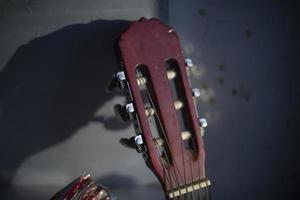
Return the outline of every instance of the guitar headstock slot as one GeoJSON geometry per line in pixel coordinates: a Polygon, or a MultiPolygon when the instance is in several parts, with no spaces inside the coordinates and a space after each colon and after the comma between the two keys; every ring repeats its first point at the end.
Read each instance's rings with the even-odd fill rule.
{"type": "Polygon", "coordinates": [[[145,111],[145,115],[147,118],[148,123],[150,128],[156,153],[163,167],[168,168],[172,161],[169,146],[168,148],[168,143],[165,131],[160,119],[159,113],[156,108],[156,102],[155,97],[151,83],[151,81],[148,70],[146,65],[140,65],[136,67],[136,80],[139,87],[140,94],[142,99],[145,111]]]}
{"type": "Polygon", "coordinates": [[[172,94],[174,101],[174,105],[177,112],[177,118],[179,122],[181,130],[181,136],[183,143],[184,148],[189,151],[190,151],[192,155],[196,156],[197,154],[197,149],[195,141],[195,136],[192,134],[194,133],[192,121],[191,116],[189,113],[190,111],[187,105],[187,98],[185,94],[181,91],[184,91],[184,87],[182,81],[179,64],[178,63],[176,59],[168,59],[166,62],[167,78],[168,76],[169,83],[172,94]]]}

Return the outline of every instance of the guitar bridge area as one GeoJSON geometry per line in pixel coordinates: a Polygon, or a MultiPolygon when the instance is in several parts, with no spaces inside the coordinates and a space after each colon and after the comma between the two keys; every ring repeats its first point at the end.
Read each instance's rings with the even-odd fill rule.
{"type": "Polygon", "coordinates": [[[152,87],[149,74],[147,70],[147,66],[141,65],[136,68],[136,78],[140,91],[140,92],[144,106],[145,112],[152,136],[157,156],[160,160],[161,164],[166,168],[170,167],[171,161],[171,157],[168,155],[170,155],[169,150],[167,147],[167,143],[165,135],[165,132],[160,119],[159,114],[157,111],[154,99],[155,98],[154,96],[152,87]]]}

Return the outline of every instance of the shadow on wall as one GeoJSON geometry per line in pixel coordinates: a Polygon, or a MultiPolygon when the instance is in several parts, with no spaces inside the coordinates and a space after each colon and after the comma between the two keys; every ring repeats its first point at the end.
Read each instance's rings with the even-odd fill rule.
{"type": "Polygon", "coordinates": [[[0,122],[1,132],[0,149],[1,154],[0,185],[4,186],[10,184],[15,172],[24,159],[35,153],[58,143],[68,138],[77,130],[91,121],[99,121],[108,129],[122,129],[126,125],[118,124],[114,118],[106,119],[100,117],[94,118],[94,114],[101,105],[112,98],[113,94],[106,93],[106,89],[113,75],[118,69],[113,47],[116,39],[129,25],[129,21],[112,21],[98,20],[87,24],[76,24],[65,27],[48,35],[33,40],[18,49],[0,74],[0,122]]]}

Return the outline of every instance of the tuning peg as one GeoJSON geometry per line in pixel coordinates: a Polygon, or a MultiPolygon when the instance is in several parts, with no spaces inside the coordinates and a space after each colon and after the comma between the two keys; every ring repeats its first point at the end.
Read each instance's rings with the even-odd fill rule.
{"type": "Polygon", "coordinates": [[[207,128],[208,124],[206,119],[204,118],[200,118],[199,121],[199,123],[201,131],[201,135],[204,136],[206,130],[205,129],[207,128]]]}
{"type": "Polygon", "coordinates": [[[174,70],[168,70],[167,73],[167,78],[170,80],[174,79],[176,76],[176,71],[174,70]]]}
{"type": "Polygon", "coordinates": [[[193,90],[192,88],[192,92],[193,98],[197,98],[200,97],[201,94],[199,89],[198,88],[194,88],[193,90]]]}
{"type": "Polygon", "coordinates": [[[205,128],[207,128],[208,124],[206,119],[204,118],[200,118],[199,121],[200,127],[205,128]]]}
{"type": "Polygon", "coordinates": [[[190,68],[194,66],[192,60],[190,58],[186,58],[185,61],[187,67],[190,68]]]}
{"type": "Polygon", "coordinates": [[[136,146],[136,150],[140,153],[144,151],[144,145],[143,140],[141,135],[138,135],[134,137],[134,139],[136,146]]]}
{"type": "Polygon", "coordinates": [[[112,80],[108,88],[109,91],[113,91],[117,86],[120,90],[124,90],[127,86],[127,83],[124,71],[121,71],[119,72],[115,75],[114,75],[112,80]]]}
{"type": "Polygon", "coordinates": [[[120,144],[126,147],[127,148],[136,149],[138,153],[139,153],[143,152],[145,148],[144,149],[144,145],[141,135],[136,135],[138,136],[134,136],[129,138],[121,138],[120,140],[120,144]]]}
{"type": "Polygon", "coordinates": [[[135,114],[135,110],[133,104],[134,103],[129,103],[124,106],[124,107],[128,120],[130,120],[130,121],[134,119],[135,114]]]}
{"type": "Polygon", "coordinates": [[[176,110],[180,110],[184,105],[182,101],[178,100],[174,101],[174,106],[176,110]]]}
{"type": "Polygon", "coordinates": [[[134,114],[135,112],[134,107],[132,103],[129,103],[124,106],[123,106],[119,104],[118,104],[114,106],[114,110],[116,114],[122,121],[126,121],[131,120],[134,118],[134,114]]]}

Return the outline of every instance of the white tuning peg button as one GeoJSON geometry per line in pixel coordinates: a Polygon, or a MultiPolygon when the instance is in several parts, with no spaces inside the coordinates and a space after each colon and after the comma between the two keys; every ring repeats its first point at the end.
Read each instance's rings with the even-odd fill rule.
{"type": "Polygon", "coordinates": [[[130,121],[134,119],[135,117],[135,110],[133,104],[134,103],[129,103],[125,105],[125,110],[127,114],[127,116],[130,121]]]}
{"type": "Polygon", "coordinates": [[[116,115],[123,121],[133,120],[135,116],[135,111],[134,107],[132,103],[129,103],[123,106],[119,104],[115,105],[114,108],[116,115]]]}
{"type": "Polygon", "coordinates": [[[200,118],[199,121],[200,128],[201,127],[205,129],[208,125],[207,120],[205,118],[200,118]]]}
{"type": "Polygon", "coordinates": [[[134,107],[132,103],[128,103],[127,105],[126,103],[126,107],[125,105],[127,113],[133,113],[135,111],[134,108],[134,107]]]}
{"type": "Polygon", "coordinates": [[[116,74],[118,75],[116,75],[119,81],[122,81],[126,79],[125,76],[125,75],[124,71],[121,71],[116,74]]]}
{"type": "Polygon", "coordinates": [[[204,136],[206,131],[206,127],[208,126],[207,120],[204,118],[200,118],[199,121],[200,129],[202,138],[204,136]]]}
{"type": "Polygon", "coordinates": [[[185,60],[186,66],[190,68],[194,66],[192,60],[190,58],[186,58],[185,60]]]}
{"type": "Polygon", "coordinates": [[[124,71],[119,71],[121,72],[118,72],[116,76],[118,80],[119,84],[119,88],[122,90],[124,90],[126,87],[126,79],[124,71]]]}
{"type": "Polygon", "coordinates": [[[113,76],[113,79],[110,84],[108,88],[109,91],[113,91],[114,89],[118,87],[120,90],[124,90],[126,87],[127,83],[124,71],[121,71],[119,72],[113,76]]]}
{"type": "Polygon", "coordinates": [[[200,97],[201,94],[199,89],[198,88],[194,88],[192,91],[192,94],[194,98],[196,98],[200,97]]]}
{"type": "Polygon", "coordinates": [[[145,149],[144,147],[144,143],[141,135],[138,135],[134,137],[135,145],[136,145],[136,149],[138,153],[142,153],[145,149]]]}
{"type": "Polygon", "coordinates": [[[134,137],[134,142],[135,140],[136,145],[142,145],[143,144],[143,140],[141,136],[142,135],[138,135],[134,137]]]}

